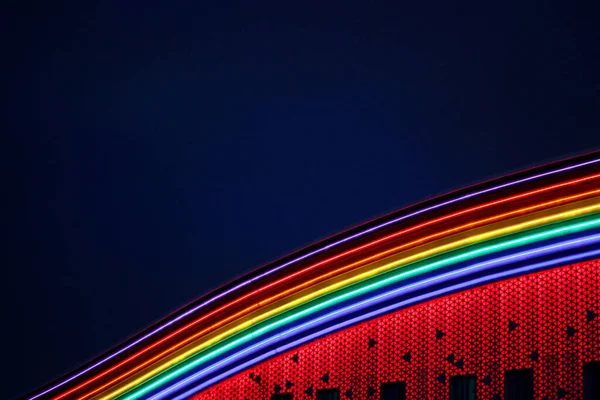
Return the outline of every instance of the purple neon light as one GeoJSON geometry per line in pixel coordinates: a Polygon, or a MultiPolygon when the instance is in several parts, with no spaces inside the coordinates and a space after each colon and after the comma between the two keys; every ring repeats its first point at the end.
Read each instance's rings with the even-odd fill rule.
{"type": "MultiPolygon", "coordinates": [[[[565,264],[575,261],[600,255],[600,249],[561,258],[494,274],[489,276],[478,278],[406,300],[388,306],[337,324],[319,331],[277,348],[261,355],[219,375],[174,398],[174,400],[184,400],[206,388],[236,373],[244,370],[262,361],[305,343],[330,333],[388,313],[400,308],[421,302],[447,293],[451,293],[460,290],[498,279],[519,275],[551,266],[565,264]]],[[[148,400],[156,400],[164,398],[161,392],[148,400]]]]}
{"type": "Polygon", "coordinates": [[[491,192],[523,183],[590,165],[600,162],[600,158],[524,178],[461,196],[457,198],[427,207],[399,217],[337,241],[291,260],[267,271],[249,280],[243,282],[207,300],[202,303],[156,328],[150,332],[77,373],[39,393],[29,398],[29,400],[34,400],[66,384],[128,350],[165,329],[175,323],[219,299],[253,282],[280,270],[288,266],[357,238],[385,227],[426,212],[491,192]]]}
{"type": "Polygon", "coordinates": [[[320,322],[326,323],[334,318],[339,318],[364,308],[373,306],[403,294],[412,292],[420,286],[426,287],[433,283],[442,283],[454,278],[466,276],[475,271],[479,272],[503,265],[526,260],[535,256],[544,256],[560,250],[568,250],[600,242],[600,234],[596,234],[585,237],[541,247],[494,259],[485,261],[409,284],[347,306],[306,322],[255,344],[203,369],[195,374],[167,388],[149,399],[157,400],[180,388],[196,381],[219,366],[227,366],[242,356],[248,355],[258,351],[270,344],[292,334],[298,334],[312,328],[320,322]]]}

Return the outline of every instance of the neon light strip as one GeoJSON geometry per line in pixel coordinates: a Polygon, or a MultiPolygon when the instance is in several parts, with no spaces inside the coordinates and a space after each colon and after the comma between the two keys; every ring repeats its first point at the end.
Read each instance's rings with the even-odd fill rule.
{"type": "MultiPolygon", "coordinates": [[[[183,362],[179,367],[164,377],[151,384],[142,384],[142,387],[124,398],[124,400],[131,400],[139,397],[166,381],[174,378],[188,371],[200,363],[207,359],[213,358],[222,353],[263,333],[284,325],[288,321],[292,321],[302,317],[302,314],[307,315],[324,308],[331,304],[335,304],[365,292],[379,288],[402,279],[406,277],[454,263],[478,256],[513,247],[561,235],[569,231],[574,232],[600,225],[600,218],[538,233],[480,248],[424,265],[411,271],[401,271],[394,275],[357,288],[351,292],[338,296],[317,304],[302,311],[277,320],[266,326],[255,330],[240,338],[216,349],[200,358],[194,361],[188,360],[183,362]]],[[[134,384],[133,382],[116,390],[112,390],[101,398],[106,399],[115,395],[134,384]]],[[[149,373],[135,380],[136,384],[142,381],[155,373],[149,373]]]]}
{"type": "MultiPolygon", "coordinates": [[[[556,188],[568,186],[600,177],[600,173],[586,177],[554,185],[498,200],[464,210],[432,220],[423,223],[394,233],[361,246],[337,255],[289,275],[249,293],[206,314],[140,351],[91,379],[54,398],[54,400],[58,400],[104,376],[193,326],[219,312],[269,288],[307,272],[315,268],[335,260],[367,248],[435,223],[495,205],[549,191],[556,188]]],[[[556,203],[569,201],[600,192],[600,189],[557,199],[474,222],[431,235],[411,243],[423,242],[434,237],[441,236],[473,226],[543,207],[556,203]]],[[[205,329],[185,339],[138,365],[126,372],[88,393],[83,398],[92,395],[132,374],[167,354],[203,335],[210,329],[205,329]]],[[[260,305],[268,303],[325,278],[363,263],[410,246],[406,244],[370,257],[357,262],[327,273],[295,287],[279,293],[265,300],[261,300],[260,305]]],[[[253,305],[230,316],[218,323],[222,325],[256,308],[258,305],[253,305]]],[[[210,328],[214,329],[215,325],[210,328]]]]}
{"type": "MultiPolygon", "coordinates": [[[[451,233],[457,232],[465,229],[508,217],[512,215],[524,214],[528,211],[531,211],[551,205],[574,200],[578,198],[589,196],[600,192],[600,189],[562,198],[535,205],[465,224],[464,225],[433,234],[425,237],[382,252],[367,258],[326,273],[318,277],[286,290],[275,295],[236,313],[228,316],[225,320],[220,321],[198,332],[147,360],[125,373],[117,377],[88,393],[85,397],[92,395],[132,374],[177,349],[212,330],[232,320],[253,310],[260,306],[263,306],[277,299],[285,296],[317,282],[370,261],[375,260],[389,254],[396,253],[405,248],[412,247],[418,244],[437,237],[446,236],[451,233]]],[[[61,398],[78,388],[75,388],[57,398],[61,398]]],[[[103,373],[106,374],[116,367],[103,373]]],[[[198,320],[193,322],[194,325],[198,320]]]]}
{"type": "MultiPolygon", "coordinates": [[[[202,390],[220,381],[241,371],[245,370],[262,361],[285,352],[302,344],[306,343],[330,333],[377,317],[395,311],[400,308],[420,303],[433,298],[446,294],[451,293],[497,280],[509,277],[516,276],[542,269],[554,266],[565,265],[580,260],[588,259],[600,255],[600,250],[594,250],[588,252],[564,257],[557,259],[538,263],[508,271],[498,273],[488,276],[475,279],[445,288],[394,304],[379,310],[374,311],[340,323],[287,344],[263,354],[215,377],[174,398],[174,400],[182,400],[187,399],[202,390]]],[[[148,400],[158,400],[165,397],[168,393],[159,392],[148,400]]]]}
{"type": "Polygon", "coordinates": [[[219,299],[242,288],[253,282],[278,271],[288,266],[365,235],[401,221],[424,213],[433,210],[478,196],[505,188],[509,187],[587,166],[600,162],[600,158],[546,172],[509,182],[461,196],[457,198],[445,201],[410,213],[380,224],[370,228],[334,242],[293,259],[269,270],[251,279],[244,281],[233,287],[209,299],[165,323],[127,345],[112,353],[79,372],[72,375],[68,378],[31,397],[30,400],[33,400],[52,391],[81,376],[119,355],[181,320],[219,299]]]}

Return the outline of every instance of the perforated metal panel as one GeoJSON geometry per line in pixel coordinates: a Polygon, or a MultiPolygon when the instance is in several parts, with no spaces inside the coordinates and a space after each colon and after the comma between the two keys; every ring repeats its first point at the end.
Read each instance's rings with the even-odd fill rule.
{"type": "Polygon", "coordinates": [[[406,399],[448,399],[450,376],[472,374],[476,376],[477,395],[479,399],[503,399],[505,370],[533,368],[536,399],[581,399],[583,395],[583,363],[600,360],[600,261],[596,261],[567,266],[488,285],[418,305],[328,336],[261,364],[216,385],[195,396],[195,400],[246,399],[251,400],[268,399],[275,392],[293,393],[294,399],[314,399],[318,388],[339,388],[342,399],[378,399],[381,382],[406,381],[406,399]]]}

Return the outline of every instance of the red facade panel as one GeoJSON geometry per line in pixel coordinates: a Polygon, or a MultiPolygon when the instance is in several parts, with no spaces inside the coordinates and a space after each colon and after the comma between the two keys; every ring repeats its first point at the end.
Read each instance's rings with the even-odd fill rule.
{"type": "Polygon", "coordinates": [[[480,287],[415,306],[328,336],[261,364],[214,386],[195,396],[196,400],[246,399],[250,400],[267,399],[274,393],[293,393],[294,399],[313,399],[318,388],[339,388],[343,398],[364,399],[378,399],[380,383],[390,381],[406,381],[407,399],[448,399],[450,376],[472,374],[477,376],[477,398],[482,399],[502,399],[504,372],[511,369],[533,368],[535,399],[579,399],[583,398],[582,363],[600,360],[600,260],[553,269],[480,287]]]}

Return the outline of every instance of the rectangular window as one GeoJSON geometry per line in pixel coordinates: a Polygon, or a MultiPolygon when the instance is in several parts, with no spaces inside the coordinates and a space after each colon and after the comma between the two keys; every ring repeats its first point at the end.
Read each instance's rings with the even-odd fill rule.
{"type": "Polygon", "coordinates": [[[534,388],[533,381],[533,369],[520,369],[518,370],[510,370],[505,372],[504,381],[504,400],[533,400],[533,392],[534,388]]]}
{"type": "Polygon", "coordinates": [[[322,390],[317,390],[316,399],[319,400],[339,400],[340,398],[340,394],[339,389],[320,389],[322,390]]]}
{"type": "Polygon", "coordinates": [[[476,379],[475,375],[464,375],[462,376],[457,376],[451,377],[450,382],[450,400],[476,400],[476,379]]]}
{"type": "Polygon", "coordinates": [[[589,363],[585,363],[583,368],[584,400],[596,400],[600,399],[600,362],[591,362],[589,363]]]}
{"type": "Polygon", "coordinates": [[[271,400],[293,400],[293,395],[289,393],[287,394],[274,394],[271,396],[271,400]]]}
{"type": "Polygon", "coordinates": [[[406,386],[405,382],[390,382],[386,383],[381,383],[381,400],[406,400],[406,386]]]}

